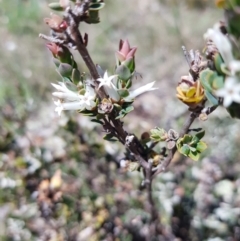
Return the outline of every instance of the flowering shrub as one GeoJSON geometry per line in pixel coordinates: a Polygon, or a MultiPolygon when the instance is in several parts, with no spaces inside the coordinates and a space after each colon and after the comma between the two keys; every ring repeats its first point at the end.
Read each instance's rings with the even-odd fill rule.
{"type": "MultiPolygon", "coordinates": [[[[96,24],[100,22],[99,13],[106,4],[101,0],[89,0],[61,1],[49,4],[50,9],[64,12],[63,16],[52,14],[50,18],[46,18],[45,23],[51,28],[51,37],[41,34],[40,37],[48,41],[47,46],[52,53],[54,62],[58,72],[62,77],[62,82],[52,84],[57,91],[53,93],[56,112],[61,116],[62,110],[75,110],[92,118],[92,121],[99,123],[106,133],[103,139],[111,141],[118,141],[126,147],[126,156],[121,165],[131,171],[135,170],[143,172],[141,188],[146,190],[148,197],[148,205],[147,209],[150,215],[149,230],[148,234],[144,236],[144,240],[152,240],[156,238],[160,240],[173,240],[174,236],[162,223],[159,213],[156,208],[152,195],[152,182],[160,173],[164,172],[173,159],[176,151],[197,161],[207,146],[202,140],[205,132],[200,129],[190,129],[191,124],[197,119],[205,121],[212,112],[220,106],[225,107],[232,117],[240,118],[240,61],[239,44],[240,27],[236,23],[239,18],[239,12],[240,2],[237,0],[230,4],[226,1],[216,1],[217,6],[225,8],[226,21],[217,23],[213,28],[208,29],[204,37],[206,44],[203,54],[193,50],[188,51],[183,47],[184,52],[189,68],[188,74],[180,78],[180,82],[176,84],[177,98],[189,107],[189,115],[182,129],[178,132],[172,129],[167,131],[163,128],[156,127],[148,133],[143,133],[144,138],[140,139],[134,134],[128,133],[125,129],[123,119],[129,113],[134,110],[134,100],[140,95],[150,91],[158,91],[154,86],[155,80],[134,90],[134,81],[138,75],[136,68],[135,55],[138,48],[130,46],[128,40],[120,40],[118,49],[115,53],[116,61],[113,71],[103,69],[94,63],[87,49],[88,41],[88,34],[82,35],[78,25],[82,22],[90,24],[96,24]],[[79,69],[70,50],[77,50],[82,57],[90,73],[85,74],[79,69]],[[159,152],[154,148],[160,142],[165,143],[159,152]]],[[[100,216],[107,218],[103,212],[100,216]]]]}

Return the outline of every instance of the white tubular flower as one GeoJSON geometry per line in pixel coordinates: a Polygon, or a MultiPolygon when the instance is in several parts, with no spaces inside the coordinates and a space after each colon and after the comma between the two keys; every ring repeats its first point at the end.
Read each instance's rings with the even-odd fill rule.
{"type": "Polygon", "coordinates": [[[53,87],[57,90],[59,91],[57,92],[53,92],[52,95],[61,99],[70,100],[68,101],[73,101],[77,99],[78,99],[79,94],[76,92],[72,92],[74,91],[69,90],[63,82],[59,82],[59,84],[57,84],[51,83],[53,87]]]}
{"type": "Polygon", "coordinates": [[[205,39],[209,40],[209,39],[213,41],[220,53],[226,65],[228,66],[230,62],[234,59],[232,53],[232,49],[231,44],[228,38],[222,33],[220,29],[219,24],[217,24],[213,27],[215,28],[208,29],[204,36],[205,39]]]}
{"type": "Polygon", "coordinates": [[[229,64],[229,68],[231,72],[231,75],[235,75],[235,74],[240,72],[240,61],[238,60],[232,60],[229,64]]]}
{"type": "Polygon", "coordinates": [[[106,93],[107,95],[108,93],[109,97],[116,101],[119,101],[120,99],[120,95],[118,94],[116,86],[112,82],[115,77],[117,77],[117,75],[108,76],[107,70],[104,74],[103,78],[99,78],[96,80],[100,82],[99,87],[100,89],[103,86],[106,93]]]}
{"type": "Polygon", "coordinates": [[[219,97],[225,98],[224,99],[223,103],[224,107],[229,107],[232,103],[233,102],[240,103],[240,84],[237,79],[238,78],[232,77],[227,77],[225,81],[224,87],[219,90],[216,91],[216,95],[219,97]]]}
{"type": "Polygon", "coordinates": [[[156,81],[149,83],[141,87],[136,89],[137,90],[131,91],[130,91],[128,96],[123,99],[126,101],[131,101],[136,97],[146,92],[151,91],[159,88],[153,88],[153,86],[155,82],[156,81]]]}
{"type": "Polygon", "coordinates": [[[60,82],[59,84],[51,84],[59,91],[57,92],[53,92],[52,95],[60,99],[56,100],[58,101],[53,101],[56,106],[55,111],[60,115],[63,110],[77,110],[81,111],[85,109],[89,110],[93,109],[96,105],[94,101],[96,96],[95,92],[93,88],[89,86],[86,86],[86,91],[84,95],[81,95],[76,92],[69,90],[64,83],[60,82]]]}

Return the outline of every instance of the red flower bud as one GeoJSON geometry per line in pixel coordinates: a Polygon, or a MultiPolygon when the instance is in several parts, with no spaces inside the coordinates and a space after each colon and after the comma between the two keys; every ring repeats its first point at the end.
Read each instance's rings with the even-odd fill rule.
{"type": "Polygon", "coordinates": [[[49,42],[51,43],[47,43],[46,46],[48,48],[55,58],[56,58],[59,52],[60,49],[60,45],[59,47],[56,43],[49,42]]]}
{"type": "Polygon", "coordinates": [[[49,27],[53,30],[57,32],[62,32],[66,30],[67,26],[67,25],[66,21],[61,18],[60,16],[53,14],[52,13],[51,18],[45,18],[44,20],[47,25],[49,25],[49,27]]]}
{"type": "Polygon", "coordinates": [[[137,49],[137,47],[132,47],[131,49],[128,41],[129,40],[120,40],[119,47],[119,51],[116,52],[117,59],[121,62],[122,62],[131,58],[134,58],[135,53],[137,49]]]}

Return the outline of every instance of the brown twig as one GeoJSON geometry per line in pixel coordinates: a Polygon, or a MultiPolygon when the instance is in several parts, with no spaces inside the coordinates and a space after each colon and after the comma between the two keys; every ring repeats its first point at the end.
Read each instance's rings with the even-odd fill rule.
{"type": "MultiPolygon", "coordinates": [[[[135,135],[129,135],[124,129],[120,120],[116,120],[116,113],[112,112],[108,117],[104,119],[106,126],[113,135],[118,138],[120,142],[124,144],[133,153],[135,158],[145,171],[145,183],[147,192],[149,211],[151,216],[150,235],[148,240],[150,240],[152,236],[156,236],[156,235],[161,233],[160,226],[160,219],[159,214],[154,202],[152,192],[152,177],[151,179],[152,171],[152,162],[148,162],[146,152],[144,148],[138,139],[135,135]],[[131,140],[127,145],[127,138],[131,140]]],[[[96,67],[87,49],[82,40],[80,32],[77,25],[72,24],[68,27],[70,27],[70,33],[75,43],[76,47],[78,51],[82,57],[92,76],[94,80],[95,88],[98,92],[100,99],[107,97],[107,96],[103,89],[98,90],[98,85],[97,80],[99,77],[96,67]]]]}
{"type": "Polygon", "coordinates": [[[152,171],[152,165],[153,163],[151,159],[148,163],[148,167],[145,170],[145,184],[147,193],[148,205],[149,212],[151,216],[151,224],[149,228],[149,234],[147,238],[147,240],[149,240],[150,241],[153,236],[159,233],[162,233],[160,225],[161,224],[160,220],[160,216],[157,209],[156,208],[155,203],[153,199],[152,188],[152,177],[151,179],[152,171]]]}

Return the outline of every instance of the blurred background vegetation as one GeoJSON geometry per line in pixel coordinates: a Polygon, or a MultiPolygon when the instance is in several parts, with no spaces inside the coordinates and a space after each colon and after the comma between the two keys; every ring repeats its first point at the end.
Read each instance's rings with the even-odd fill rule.
{"type": "MultiPolygon", "coordinates": [[[[139,189],[142,176],[137,172],[129,173],[119,168],[119,162],[124,156],[124,150],[119,144],[102,141],[102,130],[88,119],[75,113],[66,113],[60,118],[55,114],[52,102],[50,83],[58,81],[60,77],[54,70],[54,66],[44,43],[38,36],[39,32],[49,34],[42,18],[49,16],[50,11],[46,5],[51,1],[19,0],[0,0],[0,34],[2,38],[0,45],[0,123],[0,239],[4,241],[29,241],[96,240],[117,241],[143,240],[148,231],[149,215],[145,210],[145,192],[139,189]]],[[[81,25],[82,31],[89,34],[89,49],[94,61],[110,71],[114,68],[114,53],[118,48],[119,39],[128,39],[131,44],[138,47],[136,58],[137,70],[143,78],[135,83],[135,87],[156,80],[159,90],[140,97],[135,103],[135,111],[124,119],[128,130],[139,135],[155,126],[180,130],[187,108],[175,98],[175,88],[181,76],[188,74],[188,68],[181,49],[181,45],[202,51],[204,44],[203,35],[209,27],[222,18],[222,12],[214,7],[213,1],[201,0],[154,0],[150,1],[106,0],[106,6],[101,12],[101,23],[97,25],[81,25]]],[[[166,173],[159,176],[154,183],[154,196],[164,225],[168,226],[179,240],[188,240],[231,241],[240,240],[240,185],[239,122],[228,117],[224,110],[220,109],[213,113],[205,123],[197,121],[196,127],[203,127],[206,131],[205,140],[208,144],[209,148],[197,163],[177,155],[166,173]]],[[[87,71],[80,57],[76,56],[81,69],[87,71]]]]}

